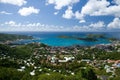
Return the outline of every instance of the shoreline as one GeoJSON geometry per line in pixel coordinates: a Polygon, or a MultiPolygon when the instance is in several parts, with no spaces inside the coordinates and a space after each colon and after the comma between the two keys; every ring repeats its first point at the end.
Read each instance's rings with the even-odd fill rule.
{"type": "MultiPolygon", "coordinates": [[[[112,41],[111,43],[107,43],[105,45],[104,43],[92,45],[82,45],[78,44],[69,46],[50,46],[50,45],[39,42],[33,42],[21,43],[15,44],[14,41],[10,41],[10,43],[7,43],[7,46],[8,45],[25,45],[35,43],[39,44],[43,44],[50,47],[57,48],[64,48],[77,47],[89,47],[102,46],[115,45],[120,45],[120,40],[115,40],[117,41],[112,41]]],[[[37,40],[35,39],[27,39],[28,40],[37,40]]],[[[21,38],[20,40],[15,40],[17,41],[21,41],[21,38]]],[[[0,44],[6,44],[6,43],[1,43],[0,44]]],[[[26,40],[26,39],[22,39],[22,40],[26,40]]]]}
{"type": "MultiPolygon", "coordinates": [[[[43,37],[39,36],[41,34],[41,35],[45,35],[46,34],[37,33],[36,32],[37,35],[33,35],[33,33],[31,34],[26,34],[24,33],[25,36],[30,36],[34,39],[17,39],[12,41],[8,40],[4,42],[0,42],[2,44],[18,45],[23,45],[33,43],[40,43],[44,44],[48,46],[55,47],[76,47],[74,46],[88,47],[100,45],[111,45],[115,43],[117,42],[115,41],[120,41],[119,37],[118,39],[113,36],[114,37],[109,37],[103,33],[96,34],[92,34],[95,32],[90,33],[88,32],[87,34],[87,31],[85,35],[84,33],[84,37],[80,37],[79,38],[80,34],[76,34],[75,33],[76,37],[73,36],[73,34],[67,35],[69,34],[65,34],[61,33],[63,34],[59,34],[55,36],[50,37],[52,36],[51,35],[50,33],[49,37],[47,33],[47,37],[49,38],[44,37],[47,39],[42,38],[44,39],[40,39],[43,37]],[[91,37],[97,39],[97,41],[93,41],[87,40],[89,41],[83,40],[80,39],[79,41],[75,41],[79,39],[77,38],[87,39],[85,38],[90,37],[93,36],[91,37]],[[101,36],[102,34],[102,37],[108,37],[106,38],[104,39],[106,40],[102,40],[101,36]],[[60,37],[62,35],[64,35],[64,36],[60,37]],[[66,39],[67,40],[63,40],[65,39],[66,39]],[[71,38],[73,39],[70,39],[71,38]],[[64,37],[66,38],[63,37],[66,36],[64,37]]],[[[13,33],[16,35],[23,35],[23,33],[21,34],[13,33]]],[[[53,32],[52,34],[53,35],[53,32]]]]}

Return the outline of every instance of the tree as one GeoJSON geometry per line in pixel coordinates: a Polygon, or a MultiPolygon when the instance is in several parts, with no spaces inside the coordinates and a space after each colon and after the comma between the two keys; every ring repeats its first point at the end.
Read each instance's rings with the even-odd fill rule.
{"type": "Polygon", "coordinates": [[[58,73],[52,73],[48,75],[47,74],[43,74],[39,76],[38,80],[64,80],[64,79],[63,75],[62,75],[58,73]]]}
{"type": "Polygon", "coordinates": [[[82,77],[88,80],[97,80],[97,77],[94,71],[90,68],[85,68],[87,69],[82,69],[81,72],[82,77]]]}
{"type": "Polygon", "coordinates": [[[120,68],[117,68],[115,71],[116,75],[119,76],[120,76],[120,68]]]}
{"type": "Polygon", "coordinates": [[[20,79],[23,80],[31,80],[32,79],[32,75],[31,77],[29,73],[25,73],[25,75],[20,79]]]}
{"type": "Polygon", "coordinates": [[[24,74],[23,72],[20,72],[13,68],[8,68],[0,67],[0,80],[20,80],[21,78],[24,74]]]}

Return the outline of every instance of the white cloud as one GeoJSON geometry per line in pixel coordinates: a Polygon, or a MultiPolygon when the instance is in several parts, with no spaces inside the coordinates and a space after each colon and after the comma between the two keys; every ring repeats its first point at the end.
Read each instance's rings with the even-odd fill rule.
{"type": "Polygon", "coordinates": [[[79,23],[83,23],[87,22],[83,19],[84,20],[80,20],[79,23]]]}
{"type": "Polygon", "coordinates": [[[10,4],[14,5],[21,6],[27,3],[27,1],[25,0],[0,0],[0,3],[10,4]]]}
{"type": "Polygon", "coordinates": [[[76,11],[74,15],[76,19],[79,19],[80,20],[79,23],[83,23],[86,22],[83,17],[85,16],[78,11],[76,11]]]}
{"type": "Polygon", "coordinates": [[[53,15],[56,15],[60,12],[58,11],[53,13],[55,14],[53,15]]]}
{"type": "MultiPolygon", "coordinates": [[[[81,11],[81,13],[87,15],[93,15],[94,14],[101,10],[105,9],[109,4],[110,6],[110,3],[105,0],[89,0],[85,6],[84,5],[81,11]]],[[[98,14],[98,15],[99,15],[100,14],[98,14]]],[[[97,14],[96,14],[96,15],[97,15],[97,14]]]]}
{"type": "Polygon", "coordinates": [[[105,26],[104,22],[100,21],[98,22],[89,24],[89,25],[78,26],[74,26],[70,29],[73,31],[91,31],[89,32],[94,31],[101,31],[105,30],[105,26]]]}
{"type": "Polygon", "coordinates": [[[116,17],[120,17],[120,5],[117,6],[109,6],[111,7],[104,9],[105,10],[101,11],[101,16],[103,12],[103,15],[112,15],[116,17]]]}
{"type": "Polygon", "coordinates": [[[105,29],[105,25],[104,22],[100,21],[97,21],[99,22],[88,24],[90,25],[77,26],[73,26],[71,30],[76,31],[103,31],[105,29]]]}
{"type": "Polygon", "coordinates": [[[110,5],[110,2],[106,0],[89,0],[85,6],[84,5],[81,11],[81,14],[86,15],[95,16],[108,15],[116,16],[120,17],[120,0],[114,0],[117,5],[110,5]]]}
{"type": "Polygon", "coordinates": [[[4,14],[8,15],[13,14],[5,11],[1,11],[0,14],[4,14]]]}
{"type": "MultiPolygon", "coordinates": [[[[50,4],[56,5],[53,7],[58,10],[62,9],[62,8],[67,6],[68,8],[62,16],[62,17],[66,19],[70,19],[75,18],[79,20],[79,23],[83,23],[87,21],[84,20],[84,15],[82,14],[78,11],[77,10],[74,14],[72,9],[74,4],[79,2],[81,0],[46,0],[46,3],[47,5],[50,4]]],[[[53,14],[57,15],[59,13],[56,12],[53,14]]]]}
{"type": "MultiPolygon", "coordinates": [[[[81,10],[74,11],[76,12],[74,13],[72,9],[68,8],[62,16],[64,18],[69,19],[74,18],[79,20],[79,23],[83,23],[86,22],[85,17],[86,15],[91,16],[109,16],[120,17],[120,0],[112,0],[112,4],[113,4],[112,6],[109,0],[88,0],[86,4],[83,6],[81,10]]],[[[48,5],[50,4],[54,5],[54,8],[58,10],[62,9],[63,7],[67,7],[71,6],[73,9],[74,5],[73,7],[74,4],[79,2],[81,0],[46,0],[46,4],[48,5]]],[[[57,15],[56,11],[54,14],[57,15]]]]}
{"type": "Polygon", "coordinates": [[[89,26],[97,29],[98,28],[104,28],[105,26],[104,22],[100,21],[99,22],[90,24],[89,26]]]}
{"type": "Polygon", "coordinates": [[[110,23],[108,25],[108,29],[120,29],[120,19],[118,18],[114,18],[114,20],[110,23]]]}
{"type": "Polygon", "coordinates": [[[91,31],[91,29],[87,26],[74,26],[70,29],[73,31],[91,31]]]}
{"type": "MultiPolygon", "coordinates": [[[[60,10],[64,7],[68,7],[68,8],[62,16],[63,18],[70,19],[77,16],[76,15],[76,14],[73,13],[72,8],[74,4],[79,2],[81,0],[46,0],[46,5],[47,5],[51,4],[55,6],[53,7],[58,10],[60,10]]],[[[83,20],[79,19],[80,21],[78,22],[82,23],[86,21],[82,19],[83,20]]],[[[55,12],[54,15],[57,15],[59,13],[55,12]]],[[[77,17],[77,19],[78,19],[78,18],[77,17]]]]}
{"type": "Polygon", "coordinates": [[[79,23],[83,23],[86,22],[84,18],[86,15],[93,16],[106,16],[110,15],[111,16],[120,17],[120,0],[114,0],[114,5],[110,5],[110,2],[106,0],[89,0],[85,5],[85,7],[84,5],[80,11],[75,11],[77,12],[73,13],[75,18],[79,20],[79,23]]]}
{"type": "Polygon", "coordinates": [[[4,25],[2,22],[2,29],[0,31],[95,31],[104,29],[104,25],[105,27],[104,22],[99,21],[99,22],[93,24],[80,26],[70,26],[72,27],[60,26],[50,25],[38,23],[27,23],[27,22],[23,24],[24,23],[18,23],[14,21],[7,21],[9,22],[5,22],[4,25]]]}
{"type": "Polygon", "coordinates": [[[2,29],[0,29],[0,31],[63,31],[68,29],[66,27],[66,29],[62,26],[49,25],[45,24],[37,23],[23,23],[25,24],[21,23],[17,23],[14,21],[10,21],[6,22],[3,24],[4,23],[0,24],[1,26],[0,27],[2,27],[2,29]]]}
{"type": "Polygon", "coordinates": [[[54,8],[58,10],[59,10],[66,6],[70,6],[74,4],[75,3],[79,2],[79,0],[46,0],[46,4],[52,4],[56,6],[54,8]]]}
{"type": "Polygon", "coordinates": [[[120,5],[120,0],[114,0],[114,2],[118,5],[120,5]]]}
{"type": "Polygon", "coordinates": [[[38,14],[40,10],[38,9],[33,8],[35,7],[30,7],[26,8],[28,7],[24,7],[17,12],[22,16],[26,16],[30,15],[34,13],[34,14],[38,14]]]}
{"type": "Polygon", "coordinates": [[[7,22],[4,23],[7,25],[14,26],[16,23],[17,22],[11,21],[7,22]]]}
{"type": "Polygon", "coordinates": [[[89,30],[87,26],[82,26],[84,27],[80,26],[82,27],[78,26],[75,26],[71,27],[73,26],[69,27],[60,26],[50,25],[38,23],[23,23],[25,24],[21,23],[18,23],[14,21],[10,21],[0,24],[1,26],[0,27],[2,27],[2,29],[0,29],[0,31],[85,31],[89,30]]]}
{"type": "Polygon", "coordinates": [[[74,16],[74,13],[72,11],[72,7],[68,7],[68,8],[62,16],[63,18],[70,19],[74,16]]]}

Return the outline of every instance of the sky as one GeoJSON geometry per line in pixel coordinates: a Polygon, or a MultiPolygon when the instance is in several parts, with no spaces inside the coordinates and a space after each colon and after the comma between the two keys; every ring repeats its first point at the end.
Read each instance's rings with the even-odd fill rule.
{"type": "Polygon", "coordinates": [[[112,31],[120,31],[120,0],[0,0],[0,29],[1,33],[3,31],[79,31],[83,32],[86,31],[91,32],[95,31],[100,32],[105,31],[103,32],[112,31]]]}

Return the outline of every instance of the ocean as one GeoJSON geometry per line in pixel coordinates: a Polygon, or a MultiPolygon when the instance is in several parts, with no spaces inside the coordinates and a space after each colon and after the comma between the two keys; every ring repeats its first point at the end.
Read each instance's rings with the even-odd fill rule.
{"type": "Polygon", "coordinates": [[[32,36],[36,39],[30,40],[26,40],[16,41],[13,43],[22,44],[36,42],[44,43],[45,44],[51,46],[71,46],[76,45],[87,46],[91,46],[101,44],[107,44],[112,43],[107,39],[103,39],[101,38],[97,40],[99,41],[90,41],[80,40],[72,38],[61,38],[57,36],[73,36],[82,37],[82,38],[86,36],[88,34],[103,34],[107,37],[117,38],[120,39],[120,32],[8,32],[6,33],[12,34],[16,34],[25,35],[32,36]]]}

